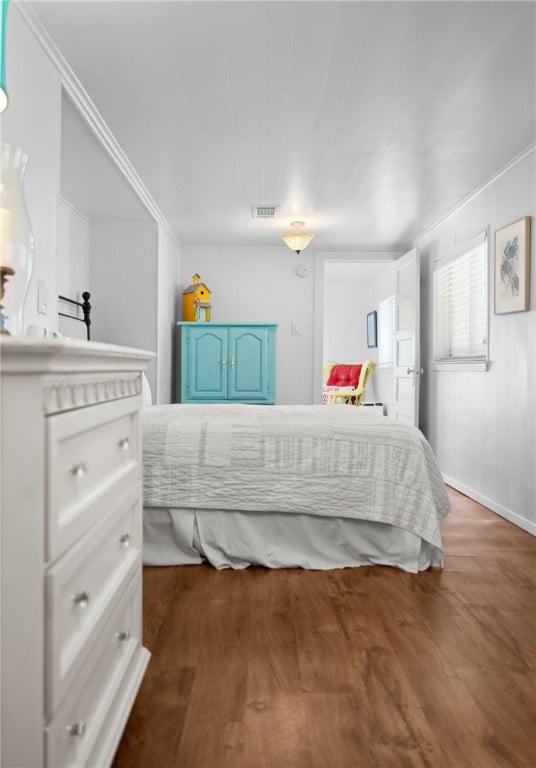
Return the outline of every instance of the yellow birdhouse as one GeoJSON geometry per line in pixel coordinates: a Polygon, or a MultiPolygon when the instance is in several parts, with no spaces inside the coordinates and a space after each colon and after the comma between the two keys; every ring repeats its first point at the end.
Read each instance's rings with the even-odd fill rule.
{"type": "Polygon", "coordinates": [[[204,282],[201,281],[200,275],[196,273],[192,276],[193,283],[183,291],[183,321],[210,322],[211,306],[210,300],[211,296],[211,292],[204,282]]]}

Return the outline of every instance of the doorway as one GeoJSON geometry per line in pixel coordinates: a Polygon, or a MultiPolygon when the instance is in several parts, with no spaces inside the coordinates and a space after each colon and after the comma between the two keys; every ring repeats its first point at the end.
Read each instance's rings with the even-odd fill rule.
{"type": "Polygon", "coordinates": [[[380,302],[394,294],[396,285],[395,259],[399,254],[380,255],[384,258],[362,260],[341,258],[334,255],[324,259],[319,271],[322,275],[321,290],[316,298],[315,305],[321,304],[321,329],[319,349],[316,372],[322,373],[323,363],[328,360],[355,362],[371,359],[376,365],[367,388],[366,401],[384,402],[386,414],[393,410],[394,402],[394,379],[392,366],[378,366],[378,347],[368,347],[367,330],[367,314],[377,310],[380,302]]]}

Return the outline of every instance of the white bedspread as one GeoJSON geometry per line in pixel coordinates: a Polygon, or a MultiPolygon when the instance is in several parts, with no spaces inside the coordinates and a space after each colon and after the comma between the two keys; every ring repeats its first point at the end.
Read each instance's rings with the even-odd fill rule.
{"type": "Polygon", "coordinates": [[[431,448],[419,430],[400,422],[366,413],[362,409],[342,406],[264,406],[233,404],[185,405],[147,407],[144,413],[144,507],[155,507],[271,511],[370,520],[392,524],[412,532],[441,549],[440,524],[450,508],[441,475],[431,448]]]}

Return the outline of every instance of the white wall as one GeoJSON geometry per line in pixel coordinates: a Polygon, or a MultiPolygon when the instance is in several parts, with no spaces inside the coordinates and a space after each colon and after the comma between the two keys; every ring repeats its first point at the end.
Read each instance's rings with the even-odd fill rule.
{"type": "Polygon", "coordinates": [[[296,265],[313,263],[313,251],[308,250],[298,257],[285,246],[270,248],[222,247],[192,247],[182,246],[181,251],[181,291],[191,283],[192,274],[198,272],[212,291],[212,319],[216,321],[274,322],[279,324],[276,337],[276,402],[280,404],[312,403],[313,391],[313,269],[308,277],[300,278],[295,273],[296,265]],[[302,333],[293,335],[291,329],[293,320],[299,324],[302,333]]]}
{"type": "Polygon", "coordinates": [[[57,209],[60,186],[60,157],[61,81],[58,73],[21,17],[17,5],[12,3],[9,10],[6,66],[8,91],[10,100],[8,108],[0,119],[1,141],[23,148],[29,155],[25,181],[25,196],[35,242],[34,268],[24,312],[24,326],[31,324],[57,328],[57,274],[56,270],[57,250],[57,209]],[[38,280],[44,280],[48,295],[47,314],[37,314],[37,288],[38,280]]]}
{"type": "MultiPolygon", "coordinates": [[[[83,214],[62,198],[59,202],[58,213],[58,249],[57,272],[57,293],[78,301],[82,301],[82,292],[91,291],[90,276],[90,222],[83,214]]],[[[73,338],[86,339],[86,328],[82,323],[58,316],[58,329],[64,335],[73,338]]],[[[65,302],[60,302],[58,306],[59,311],[81,317],[81,311],[65,302]]]]}
{"type": "Polygon", "coordinates": [[[180,294],[179,286],[180,252],[176,242],[168,234],[160,224],[158,230],[158,257],[157,300],[159,309],[157,323],[157,391],[153,393],[153,400],[158,403],[170,403],[176,390],[176,380],[177,364],[176,358],[175,322],[180,319],[181,308],[179,304],[180,294]]]}
{"type": "MultiPolygon", "coordinates": [[[[157,327],[156,320],[158,316],[157,297],[158,262],[158,229],[156,223],[117,221],[98,221],[91,224],[91,257],[90,280],[92,288],[92,340],[139,348],[157,353],[157,327]]],[[[154,360],[147,367],[147,376],[154,395],[157,391],[156,384],[156,364],[154,360]]]]}
{"type": "Polygon", "coordinates": [[[82,213],[71,205],[65,199],[60,199],[58,210],[58,258],[57,265],[58,275],[57,282],[58,292],[68,297],[75,299],[85,290],[90,290],[90,222],[82,213]]]}
{"type": "MultiPolygon", "coordinates": [[[[145,348],[156,353],[156,361],[148,366],[148,374],[155,403],[170,403],[174,362],[172,358],[174,325],[177,305],[179,254],[177,244],[162,227],[153,222],[97,221],[92,222],[62,198],[59,205],[58,250],[58,293],[80,301],[82,292],[88,289],[91,293],[92,315],[91,336],[93,340],[145,348]]],[[[83,324],[60,317],[58,330],[65,335],[76,338],[86,338],[83,324]]],[[[76,310],[63,303],[61,310],[74,314],[76,310]]]]}
{"type": "MultiPolygon", "coordinates": [[[[212,317],[214,321],[278,322],[276,349],[276,403],[289,404],[320,402],[323,353],[324,298],[324,264],[337,257],[330,252],[325,255],[310,249],[297,256],[284,247],[264,248],[183,246],[181,250],[181,281],[180,292],[191,283],[192,275],[198,272],[212,291],[212,317]],[[309,275],[303,278],[296,275],[296,266],[304,264],[310,267],[309,275]],[[292,322],[298,323],[302,333],[292,334],[292,322]]],[[[381,261],[371,266],[385,271],[385,283],[383,288],[376,284],[371,294],[369,282],[362,289],[362,310],[355,304],[355,297],[349,297],[345,304],[348,314],[345,324],[345,331],[354,326],[356,340],[361,326],[363,334],[360,338],[364,346],[355,348],[356,359],[375,359],[376,350],[368,350],[366,343],[366,312],[377,307],[378,301],[393,292],[394,280],[394,259],[399,253],[357,254],[353,257],[365,260],[376,257],[381,261]]],[[[384,402],[389,403],[392,391],[392,370],[386,369],[379,373],[370,392],[376,399],[376,382],[384,402]]]]}
{"type": "MultiPolygon", "coordinates": [[[[161,226],[153,222],[97,221],[92,223],[75,208],[62,199],[59,206],[58,269],[58,293],[81,301],[82,291],[91,291],[92,317],[91,335],[93,340],[145,348],[156,353],[156,361],[148,366],[148,375],[155,403],[171,403],[172,383],[175,368],[174,351],[174,334],[179,292],[178,286],[179,250],[176,243],[161,226]]],[[[76,338],[85,338],[85,327],[80,323],[60,317],[59,329],[63,334],[76,338]]],[[[76,312],[67,305],[62,305],[62,311],[76,312]]]]}
{"type": "Polygon", "coordinates": [[[422,277],[422,357],[425,373],[422,380],[421,425],[433,447],[444,475],[449,483],[506,517],[536,533],[536,219],[536,152],[532,151],[442,223],[436,230],[420,239],[417,244],[421,251],[422,277]],[[483,373],[440,371],[432,370],[431,266],[434,258],[485,229],[489,225],[491,236],[490,272],[489,370],[483,373]],[[532,216],[531,311],[506,315],[494,315],[493,310],[493,232],[525,216],[532,216]]]}
{"type": "Polygon", "coordinates": [[[155,404],[169,403],[172,399],[172,384],[175,367],[174,353],[175,349],[174,332],[179,290],[178,281],[180,252],[176,241],[155,221],[94,221],[91,225],[91,255],[90,274],[92,313],[92,340],[140,348],[156,353],[155,360],[149,363],[146,371],[155,404]]]}
{"type": "MultiPolygon", "coordinates": [[[[323,361],[331,360],[344,362],[359,361],[370,359],[377,363],[377,348],[368,348],[366,318],[368,313],[377,309],[380,301],[394,294],[396,286],[395,262],[343,262],[327,261],[324,266],[324,312],[323,361]]],[[[394,402],[394,376],[392,368],[377,368],[373,370],[364,400],[384,402],[386,413],[391,412],[394,402]]]]}

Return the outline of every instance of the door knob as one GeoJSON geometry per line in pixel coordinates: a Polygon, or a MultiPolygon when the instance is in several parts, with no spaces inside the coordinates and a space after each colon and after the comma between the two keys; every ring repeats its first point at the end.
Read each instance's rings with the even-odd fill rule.
{"type": "Polygon", "coordinates": [[[86,729],[86,723],[83,721],[80,721],[73,723],[66,727],[66,729],[71,736],[83,737],[85,733],[86,729]]]}

